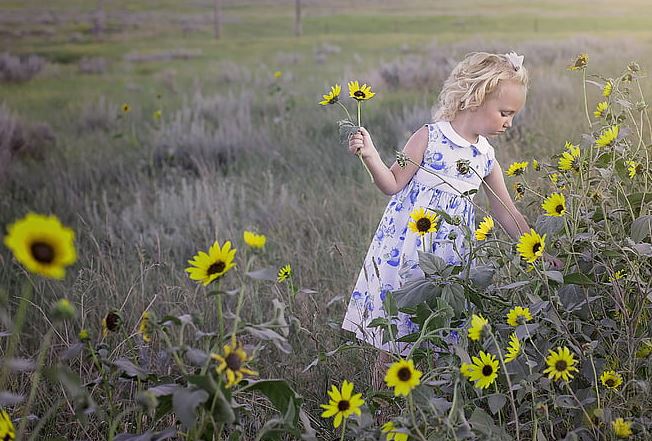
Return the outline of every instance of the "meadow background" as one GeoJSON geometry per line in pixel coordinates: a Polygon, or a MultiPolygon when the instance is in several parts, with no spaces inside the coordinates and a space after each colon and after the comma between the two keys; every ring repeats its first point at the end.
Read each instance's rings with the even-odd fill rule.
{"type": "MultiPolygon", "coordinates": [[[[314,427],[326,438],[330,426],[318,417],[328,386],[347,377],[364,390],[375,354],[366,348],[349,345],[339,326],[366,249],[388,198],[371,185],[359,161],[338,143],[337,122],[341,109],[316,104],[331,84],[357,80],[371,84],[377,96],[365,104],[364,121],[387,163],[417,127],[429,121],[431,107],[449,70],[467,53],[475,50],[524,53],[531,80],[527,105],[506,137],[493,140],[500,164],[535,158],[544,163],[569,140],[576,141],[585,128],[580,77],[566,69],[580,52],[589,53],[591,68],[609,78],[634,59],[647,71],[652,54],[652,12],[646,0],[446,1],[304,0],[302,36],[293,35],[294,1],[223,0],[223,33],[213,38],[212,1],[105,0],[106,28],[100,35],[92,32],[97,2],[74,0],[1,0],[0,13],[0,224],[4,227],[28,212],[53,213],[76,231],[79,260],[61,284],[32,279],[37,288],[20,341],[20,354],[33,358],[49,321],[46,313],[52,301],[65,296],[78,306],[78,317],[56,333],[48,357],[53,360],[74,343],[81,328],[89,328],[93,341],[107,345],[112,355],[129,355],[164,371],[166,365],[155,360],[160,340],[147,347],[122,343],[135,332],[141,313],[149,308],[159,316],[193,314],[207,331],[215,328],[214,302],[183,273],[188,259],[217,239],[235,243],[240,267],[244,264],[243,229],[255,230],[268,236],[267,247],[257,258],[256,269],[291,264],[301,291],[291,301],[284,287],[244,277],[244,269],[228,273],[221,285],[225,288],[248,285],[242,316],[256,323],[272,318],[274,298],[291,305],[290,355],[267,341],[256,353],[255,366],[262,376],[286,378],[303,397],[314,427]],[[126,325],[123,336],[101,337],[101,319],[112,308],[120,309],[126,325]]],[[[4,247],[0,250],[0,279],[5,315],[16,308],[24,273],[4,247]]],[[[43,432],[75,439],[103,439],[101,422],[84,426],[69,419],[70,409],[63,408],[43,432]]],[[[39,390],[33,414],[40,415],[64,391],[47,383],[39,390]]],[[[271,410],[263,406],[251,406],[251,433],[255,433],[271,410]]],[[[9,376],[10,390],[27,393],[29,372],[9,376]]],[[[590,102],[596,101],[601,89],[588,85],[590,102]]],[[[526,215],[539,207],[519,206],[526,215]]],[[[78,367],[81,376],[94,376],[78,367]]],[[[652,86],[643,82],[648,97],[652,86]]],[[[225,307],[234,310],[234,298],[225,307]]]]}

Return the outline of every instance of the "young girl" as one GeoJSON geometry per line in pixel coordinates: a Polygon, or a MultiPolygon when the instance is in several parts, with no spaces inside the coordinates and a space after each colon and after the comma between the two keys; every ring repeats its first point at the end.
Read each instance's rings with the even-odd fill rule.
{"type": "MultiPolygon", "coordinates": [[[[383,301],[387,293],[403,286],[409,281],[425,276],[418,266],[417,250],[424,248],[442,258],[450,265],[460,264],[467,259],[464,233],[460,227],[441,221],[436,232],[418,234],[432,224],[434,212],[427,209],[441,209],[452,216],[457,215],[471,231],[475,230],[475,209],[468,196],[461,194],[482,187],[490,187],[487,193],[493,216],[514,239],[529,231],[528,223],[515,207],[506,187],[501,168],[495,158],[494,149],[486,138],[504,133],[512,126],[513,118],[525,105],[528,74],[522,63],[523,57],[513,54],[472,53],[456,66],[445,83],[439,97],[439,104],[434,116],[434,123],[423,126],[412,135],[402,152],[414,162],[436,174],[432,174],[410,163],[403,167],[395,162],[389,169],[382,161],[368,131],[362,127],[350,137],[349,148],[352,153],[361,155],[372,174],[379,189],[392,197],[377,228],[350,300],[342,328],[354,332],[358,338],[386,351],[403,355],[410,346],[400,343],[383,343],[382,330],[367,325],[375,318],[384,316],[383,301]]],[[[406,314],[399,313],[396,339],[418,330],[406,314]]],[[[382,352],[375,370],[384,370],[383,363],[390,359],[382,352]]]]}

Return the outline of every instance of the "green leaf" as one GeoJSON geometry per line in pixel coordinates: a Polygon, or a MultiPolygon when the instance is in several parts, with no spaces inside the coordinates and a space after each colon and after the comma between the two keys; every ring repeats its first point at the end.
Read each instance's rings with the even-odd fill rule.
{"type": "Polygon", "coordinates": [[[150,373],[142,368],[135,365],[132,362],[125,358],[121,358],[112,363],[114,366],[124,374],[124,376],[131,378],[137,378],[141,380],[146,380],[150,373]]]}
{"type": "Polygon", "coordinates": [[[489,408],[493,415],[495,415],[503,408],[507,401],[506,395],[498,393],[491,395],[487,398],[489,408]]]}
{"type": "Polygon", "coordinates": [[[465,312],[466,310],[464,291],[463,286],[458,284],[452,283],[454,284],[447,285],[442,288],[441,295],[441,299],[452,308],[457,316],[459,316],[465,312]]]}
{"type": "Polygon", "coordinates": [[[271,341],[281,352],[288,354],[292,352],[292,348],[287,339],[273,330],[267,328],[256,326],[245,326],[244,331],[262,340],[271,341]]]}
{"type": "Polygon", "coordinates": [[[430,280],[428,279],[419,279],[409,284],[398,290],[391,292],[398,308],[414,306],[432,299],[440,295],[441,293],[441,288],[430,280]]]}
{"type": "Polygon", "coordinates": [[[419,266],[423,272],[427,275],[441,275],[446,268],[448,264],[442,258],[434,254],[425,252],[418,250],[418,256],[419,266]]]}
{"type": "Polygon", "coordinates": [[[635,242],[641,242],[648,237],[652,237],[652,215],[644,215],[634,220],[631,226],[631,231],[630,235],[631,239],[635,242]]]}
{"type": "Polygon", "coordinates": [[[473,430],[481,433],[486,436],[482,439],[490,439],[493,441],[512,441],[512,438],[504,429],[497,426],[489,414],[488,414],[483,410],[478,407],[476,407],[473,412],[469,421],[473,430]]]}
{"type": "Polygon", "coordinates": [[[542,236],[545,234],[547,235],[547,239],[555,235],[564,228],[564,224],[565,220],[562,216],[552,216],[540,215],[537,219],[534,230],[542,236]]]}
{"type": "Polygon", "coordinates": [[[552,270],[548,271],[545,271],[545,275],[546,275],[548,279],[552,280],[560,284],[564,283],[564,278],[561,272],[552,270]]]}
{"type": "Polygon", "coordinates": [[[481,289],[486,289],[492,282],[496,271],[494,267],[490,265],[478,265],[470,269],[469,276],[470,281],[477,287],[481,289]]]}
{"type": "Polygon", "coordinates": [[[296,426],[302,401],[302,397],[296,393],[286,380],[280,379],[266,379],[264,380],[248,380],[249,383],[240,389],[240,391],[257,391],[265,395],[279,412],[283,415],[287,415],[289,411],[292,412],[292,425],[296,426]]]}
{"type": "Polygon", "coordinates": [[[195,422],[197,413],[196,408],[208,399],[209,395],[205,390],[201,390],[186,388],[182,388],[175,391],[173,395],[173,407],[175,413],[185,428],[189,428],[193,426],[195,422]]]}
{"type": "Polygon", "coordinates": [[[571,274],[564,275],[563,280],[564,284],[571,284],[587,286],[594,285],[594,281],[582,273],[573,273],[571,274]]]}
{"type": "Polygon", "coordinates": [[[649,203],[652,199],[652,193],[645,193],[637,192],[639,193],[634,193],[627,195],[627,199],[632,208],[634,212],[639,212],[642,204],[645,203],[649,203]]]}
{"type": "Polygon", "coordinates": [[[236,416],[234,411],[232,402],[225,396],[222,390],[218,388],[215,393],[210,402],[206,402],[212,405],[214,400],[215,406],[213,412],[213,416],[215,420],[219,422],[223,422],[227,424],[233,424],[236,420],[236,416]]]}

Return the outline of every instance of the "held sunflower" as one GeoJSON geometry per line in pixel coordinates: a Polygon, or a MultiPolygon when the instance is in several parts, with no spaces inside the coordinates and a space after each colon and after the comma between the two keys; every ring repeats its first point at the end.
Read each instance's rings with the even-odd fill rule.
{"type": "Polygon", "coordinates": [[[556,217],[563,216],[566,212],[566,205],[565,196],[560,193],[552,193],[549,197],[545,199],[541,206],[545,211],[545,216],[552,216],[556,217]]]}
{"type": "Polygon", "coordinates": [[[521,236],[517,245],[517,250],[525,261],[529,263],[533,263],[538,258],[542,256],[545,248],[545,239],[546,235],[541,236],[531,228],[530,233],[525,233],[521,236]]]}
{"type": "Polygon", "coordinates": [[[481,351],[480,353],[480,357],[474,356],[472,359],[473,363],[463,363],[460,372],[471,381],[475,382],[475,387],[481,389],[486,389],[495,381],[498,375],[499,367],[499,363],[495,356],[481,351]]]}
{"type": "Polygon", "coordinates": [[[236,265],[233,261],[236,253],[236,249],[231,249],[231,242],[227,240],[221,248],[219,241],[215,241],[207,253],[200,251],[188,263],[192,266],[185,269],[191,279],[206,286],[221,277],[232,268],[236,265]]]}
{"type": "Polygon", "coordinates": [[[219,374],[225,373],[227,381],[226,387],[230,388],[234,385],[239,383],[244,377],[244,375],[257,376],[257,372],[247,368],[246,365],[251,359],[237,340],[235,335],[231,336],[231,344],[226,344],[223,348],[223,354],[219,354],[211,353],[211,358],[219,363],[215,370],[219,374]]]}
{"type": "Polygon", "coordinates": [[[358,101],[363,101],[368,100],[374,97],[375,93],[371,91],[371,86],[364,84],[360,87],[358,80],[352,81],[348,83],[349,92],[349,96],[354,99],[358,101]]]}
{"type": "Polygon", "coordinates": [[[8,226],[8,235],[4,238],[4,243],[12,252],[17,261],[23,265],[30,272],[49,278],[61,280],[65,275],[65,269],[76,261],[77,256],[74,244],[75,235],[73,230],[62,225],[59,219],[55,216],[46,216],[33,213],[29,213],[25,217],[8,226]]]}
{"type": "Polygon", "coordinates": [[[494,228],[494,221],[492,217],[485,216],[482,221],[479,225],[475,232],[475,236],[476,240],[481,241],[486,240],[488,236],[494,228]]]}
{"type": "Polygon", "coordinates": [[[439,217],[436,213],[428,212],[423,208],[417,208],[410,213],[411,220],[408,225],[410,230],[423,236],[427,233],[437,232],[437,224],[439,217]]]}
{"type": "Polygon", "coordinates": [[[413,360],[400,359],[392,364],[387,371],[384,380],[388,387],[393,387],[395,396],[401,395],[405,396],[409,395],[414,388],[419,385],[422,372],[415,368],[413,360]]]}
{"type": "Polygon", "coordinates": [[[324,106],[335,104],[339,101],[339,96],[341,92],[341,87],[339,84],[335,84],[328,93],[323,95],[323,100],[318,103],[324,106]]]}
{"type": "Polygon", "coordinates": [[[556,353],[554,350],[550,350],[550,355],[547,356],[546,363],[548,367],[543,372],[548,374],[549,379],[557,381],[560,379],[567,382],[574,377],[573,376],[572,372],[579,372],[575,365],[578,362],[574,359],[573,355],[567,347],[558,347],[556,353]]]}
{"type": "Polygon", "coordinates": [[[340,426],[343,420],[349,418],[352,414],[361,415],[361,407],[364,403],[361,392],[353,395],[354,384],[344,379],[340,390],[334,384],[328,392],[329,398],[329,403],[320,405],[325,411],[320,415],[324,418],[329,418],[334,417],[333,425],[336,429],[340,426]]]}

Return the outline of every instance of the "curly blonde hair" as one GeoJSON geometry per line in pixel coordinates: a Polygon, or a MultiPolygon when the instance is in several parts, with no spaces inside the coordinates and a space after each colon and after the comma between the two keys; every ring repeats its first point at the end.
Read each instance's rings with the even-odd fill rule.
{"type": "Polygon", "coordinates": [[[481,52],[475,52],[466,56],[453,70],[445,82],[432,112],[434,121],[452,121],[459,111],[481,106],[487,96],[496,90],[501,81],[513,80],[523,84],[527,89],[528,81],[528,73],[523,65],[516,69],[506,55],[481,52]]]}

